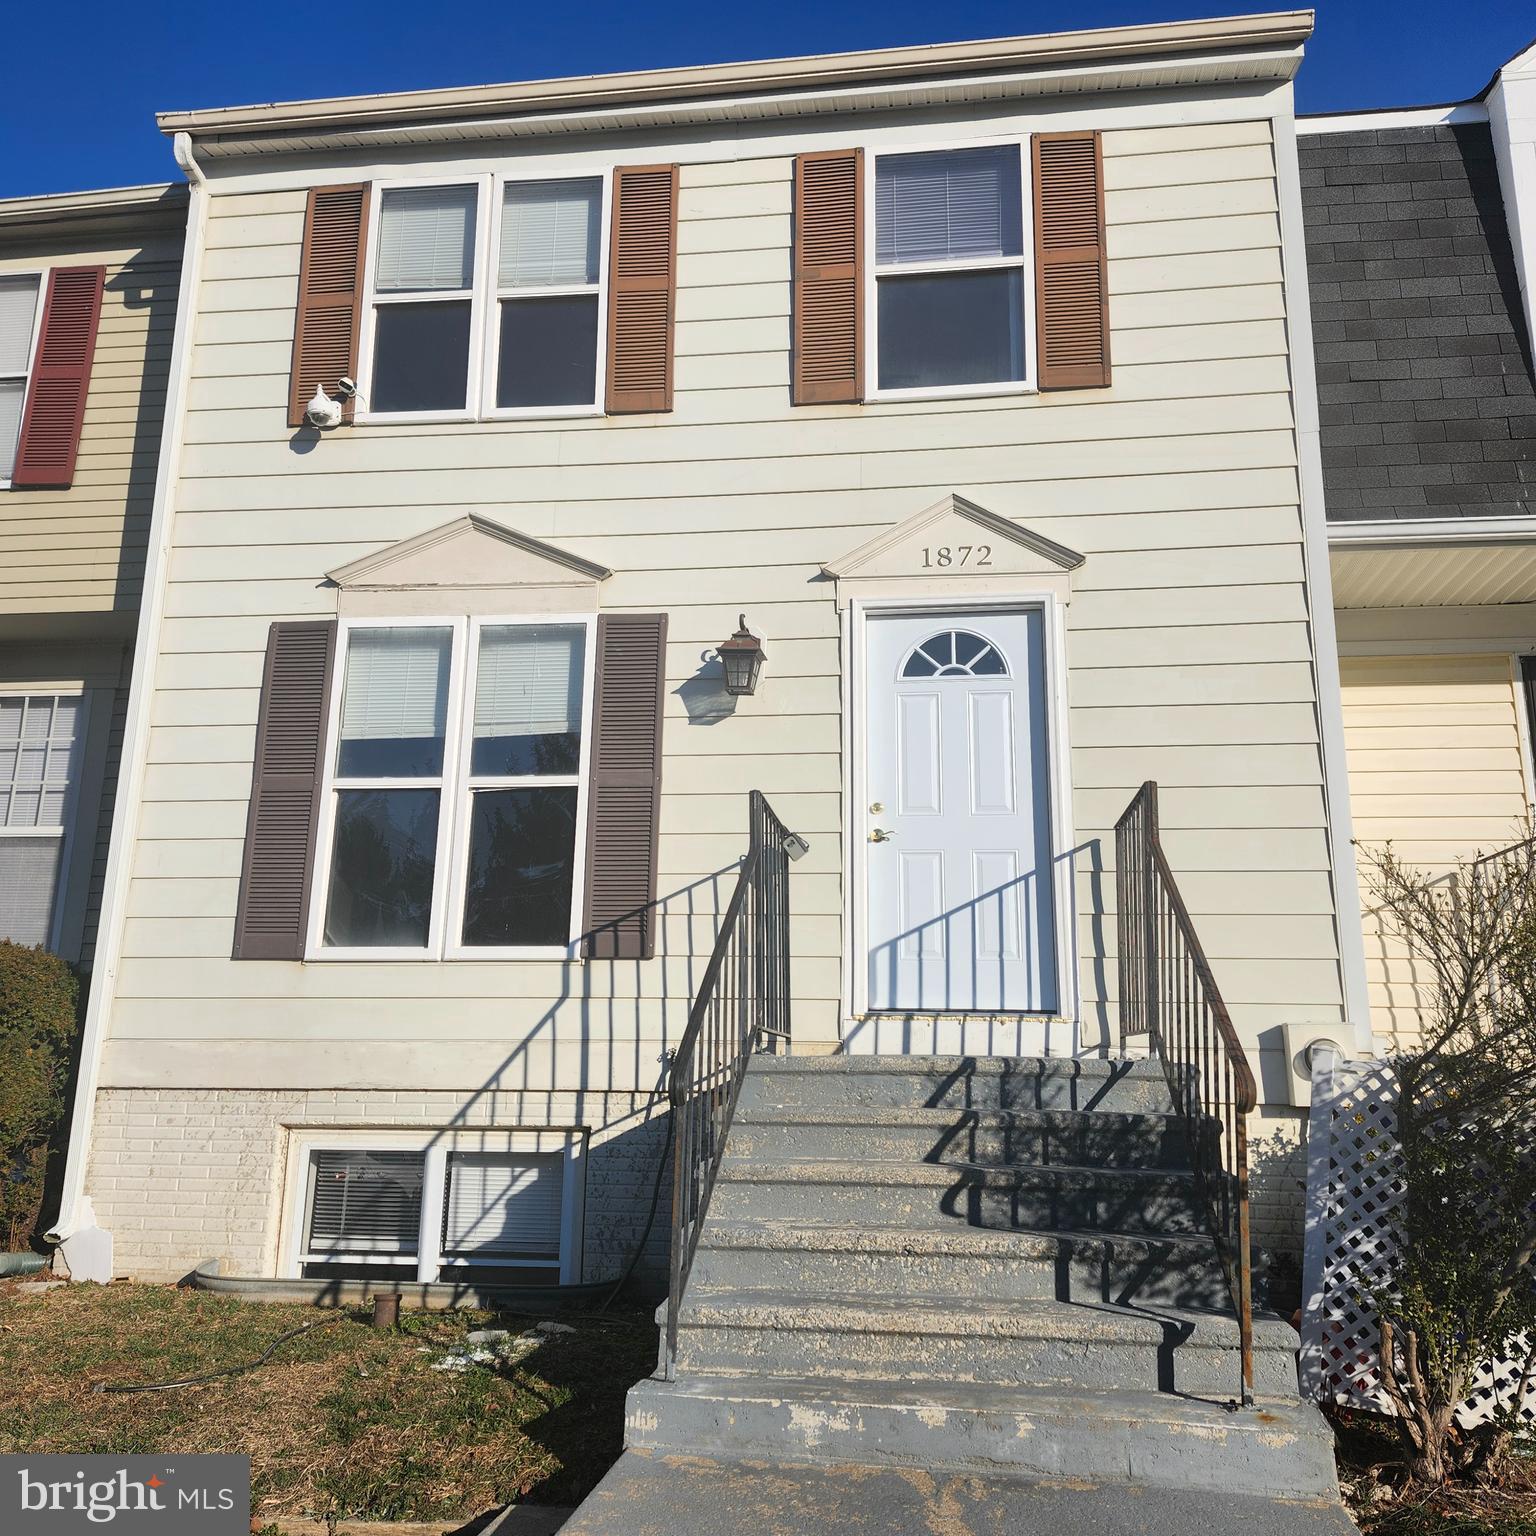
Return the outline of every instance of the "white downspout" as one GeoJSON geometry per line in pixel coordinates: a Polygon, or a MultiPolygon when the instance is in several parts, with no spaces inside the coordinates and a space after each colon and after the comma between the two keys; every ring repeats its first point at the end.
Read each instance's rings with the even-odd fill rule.
{"type": "Polygon", "coordinates": [[[111,1234],[97,1227],[85,1183],[102,1053],[115,992],[147,754],[153,688],[163,619],[175,495],[183,437],[185,393],[190,372],[195,303],[205,239],[208,196],[205,175],[193,156],[190,136],[178,132],[173,141],[175,159],[188,178],[190,194],[167,391],[128,704],[105,877],[96,954],[82,1034],[80,1061],[59,1212],[45,1238],[59,1246],[72,1279],[107,1282],[113,1277],[111,1234]]]}

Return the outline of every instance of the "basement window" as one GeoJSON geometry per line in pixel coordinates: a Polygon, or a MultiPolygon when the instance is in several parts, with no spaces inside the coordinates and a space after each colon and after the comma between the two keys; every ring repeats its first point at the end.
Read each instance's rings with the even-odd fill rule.
{"type": "Polygon", "coordinates": [[[507,1132],[300,1133],[294,1149],[294,1188],[299,1192],[288,1272],[304,1278],[385,1278],[504,1285],[565,1283],[580,1279],[585,1133],[577,1129],[507,1132]]]}

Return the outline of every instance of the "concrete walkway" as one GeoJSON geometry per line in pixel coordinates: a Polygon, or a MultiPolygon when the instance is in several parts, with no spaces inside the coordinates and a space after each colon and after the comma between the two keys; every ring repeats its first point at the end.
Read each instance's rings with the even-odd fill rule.
{"type": "Polygon", "coordinates": [[[1037,1482],[859,1465],[823,1466],[735,1462],[628,1451],[561,1530],[561,1536],[821,1536],[847,1532],[862,1536],[1167,1536],[1359,1536],[1356,1527],[1337,1503],[1271,1500],[1209,1492],[1072,1482],[1037,1482]]]}

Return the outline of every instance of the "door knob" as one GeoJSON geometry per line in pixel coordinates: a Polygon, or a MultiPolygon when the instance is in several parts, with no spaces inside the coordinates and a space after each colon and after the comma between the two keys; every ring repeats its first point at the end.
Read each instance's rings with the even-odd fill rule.
{"type": "Polygon", "coordinates": [[[876,843],[882,843],[890,840],[896,835],[892,832],[882,828],[874,828],[869,835],[869,841],[876,843]]]}

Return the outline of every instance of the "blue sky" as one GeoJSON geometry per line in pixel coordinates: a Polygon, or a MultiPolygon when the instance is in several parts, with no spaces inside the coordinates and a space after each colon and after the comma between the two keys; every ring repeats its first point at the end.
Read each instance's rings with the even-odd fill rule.
{"type": "MultiPolygon", "coordinates": [[[[780,0],[772,5],[713,0],[670,0],[650,13],[632,0],[602,0],[551,7],[482,0],[424,6],[417,0],[148,1],[81,0],[69,7],[13,1],[8,15],[6,84],[0,90],[0,197],[172,179],[177,171],[152,115],[161,110],[643,68],[1229,14],[1263,5],[1185,0],[1014,0],[951,0],[943,6],[900,0],[838,12],[822,0],[780,0]]],[[[1482,89],[1495,68],[1536,35],[1536,4],[1518,0],[1317,0],[1318,27],[1297,83],[1300,111],[1424,104],[1464,98],[1482,89]]]]}

